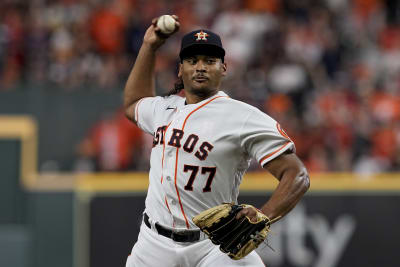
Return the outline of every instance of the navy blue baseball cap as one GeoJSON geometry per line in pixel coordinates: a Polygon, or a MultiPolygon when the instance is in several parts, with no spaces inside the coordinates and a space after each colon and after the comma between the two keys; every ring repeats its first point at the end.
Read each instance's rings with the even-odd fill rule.
{"type": "Polygon", "coordinates": [[[225,52],[224,48],[223,48],[220,36],[208,30],[203,29],[199,29],[191,32],[182,37],[181,48],[179,55],[180,59],[182,60],[187,57],[195,55],[206,55],[215,56],[224,60],[225,52]]]}

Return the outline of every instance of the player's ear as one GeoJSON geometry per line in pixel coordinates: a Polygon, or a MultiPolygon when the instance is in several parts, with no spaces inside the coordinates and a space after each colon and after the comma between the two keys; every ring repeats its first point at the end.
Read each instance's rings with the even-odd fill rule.
{"type": "Polygon", "coordinates": [[[183,65],[181,62],[179,65],[178,78],[181,78],[182,76],[182,69],[183,65]]]}
{"type": "Polygon", "coordinates": [[[222,72],[222,76],[226,76],[227,69],[227,65],[224,61],[223,63],[221,63],[223,71],[222,72]]]}

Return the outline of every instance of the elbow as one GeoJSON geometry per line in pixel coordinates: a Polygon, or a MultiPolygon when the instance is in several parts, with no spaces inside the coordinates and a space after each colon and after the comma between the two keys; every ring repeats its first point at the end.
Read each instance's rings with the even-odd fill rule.
{"type": "Polygon", "coordinates": [[[124,108],[125,113],[124,111],[124,113],[126,118],[131,119],[132,115],[131,116],[130,111],[129,107],[130,106],[124,108]]]}
{"type": "Polygon", "coordinates": [[[298,175],[298,181],[302,192],[304,193],[308,191],[310,187],[310,180],[308,172],[304,166],[300,171],[298,175]]]}
{"type": "Polygon", "coordinates": [[[131,106],[126,106],[128,107],[124,107],[124,113],[126,118],[135,123],[136,123],[134,119],[134,112],[133,108],[135,107],[131,106]]]}
{"type": "Polygon", "coordinates": [[[123,106],[125,110],[125,112],[127,112],[129,108],[134,102],[131,98],[130,100],[125,94],[123,101],[123,106]]]}
{"type": "Polygon", "coordinates": [[[286,170],[281,181],[287,181],[291,186],[294,192],[299,195],[303,195],[309,190],[310,186],[310,180],[308,172],[304,166],[296,166],[294,167],[286,170]]]}

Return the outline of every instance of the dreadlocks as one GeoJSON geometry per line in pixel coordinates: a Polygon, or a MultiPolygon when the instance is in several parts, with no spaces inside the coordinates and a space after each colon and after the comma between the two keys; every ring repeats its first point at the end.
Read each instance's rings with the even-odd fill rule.
{"type": "Polygon", "coordinates": [[[175,82],[174,86],[175,87],[163,95],[164,96],[176,95],[177,94],[183,89],[184,89],[184,86],[182,78],[179,77],[177,81],[175,82]]]}

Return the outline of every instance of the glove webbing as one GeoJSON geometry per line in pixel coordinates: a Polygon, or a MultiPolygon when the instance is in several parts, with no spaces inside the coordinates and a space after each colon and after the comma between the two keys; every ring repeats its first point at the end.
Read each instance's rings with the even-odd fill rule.
{"type": "Polygon", "coordinates": [[[205,227],[203,230],[211,236],[212,234],[214,235],[216,239],[220,239],[219,234],[219,230],[224,230],[223,233],[225,233],[228,226],[229,229],[231,224],[235,225],[237,223],[236,216],[236,215],[243,207],[235,205],[232,208],[227,217],[221,218],[219,222],[214,224],[209,227],[205,227]]]}
{"type": "Polygon", "coordinates": [[[249,222],[247,218],[244,218],[244,224],[248,224],[242,227],[244,228],[242,229],[232,237],[232,239],[226,242],[224,247],[221,246],[220,249],[226,253],[229,252],[233,254],[235,254],[241,249],[243,245],[250,241],[251,239],[255,239],[254,234],[255,236],[257,232],[262,230],[265,226],[265,222],[263,221],[257,224],[253,224],[249,222]]]}
{"type": "Polygon", "coordinates": [[[231,222],[229,226],[225,226],[225,229],[222,229],[220,235],[219,233],[215,233],[210,237],[215,240],[217,244],[226,244],[230,243],[236,239],[237,239],[240,229],[245,227],[246,222],[247,218],[241,218],[240,221],[236,220],[236,219],[231,222]]]}

